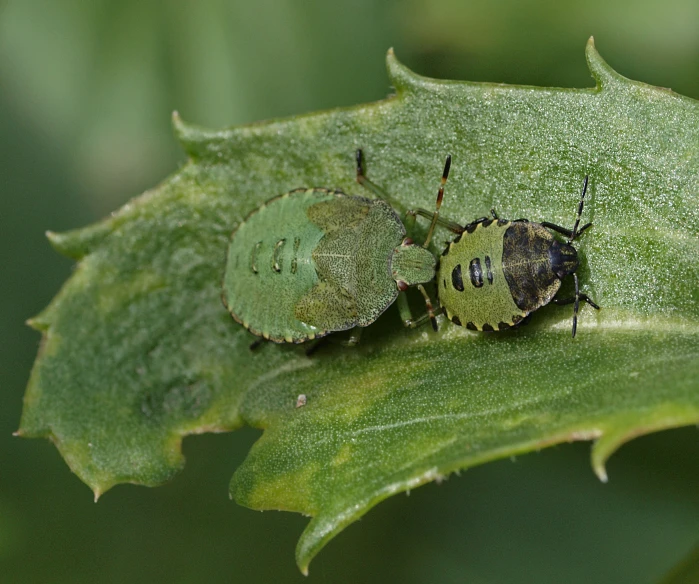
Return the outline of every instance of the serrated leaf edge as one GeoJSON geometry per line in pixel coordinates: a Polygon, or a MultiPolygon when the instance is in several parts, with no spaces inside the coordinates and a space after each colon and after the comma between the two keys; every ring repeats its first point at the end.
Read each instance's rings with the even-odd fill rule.
{"type": "MultiPolygon", "coordinates": [[[[430,467],[408,479],[389,484],[365,500],[355,504],[342,512],[333,514],[337,521],[323,521],[321,515],[314,517],[301,535],[296,548],[296,560],[298,568],[304,575],[308,575],[310,562],[331,539],[349,525],[360,518],[378,503],[395,494],[408,491],[432,481],[440,482],[452,474],[489,462],[507,457],[528,453],[559,444],[582,441],[595,440],[591,452],[591,461],[593,470],[600,480],[606,484],[608,480],[604,464],[616,450],[631,439],[659,431],[689,425],[699,424],[699,410],[681,411],[685,406],[668,405],[661,408],[661,420],[648,423],[640,427],[630,426],[611,429],[615,422],[606,422],[602,425],[609,429],[592,426],[566,432],[545,440],[532,441],[491,452],[486,455],[472,458],[467,458],[443,468],[430,467]]],[[[659,410],[655,409],[649,413],[649,418],[659,410]]]]}

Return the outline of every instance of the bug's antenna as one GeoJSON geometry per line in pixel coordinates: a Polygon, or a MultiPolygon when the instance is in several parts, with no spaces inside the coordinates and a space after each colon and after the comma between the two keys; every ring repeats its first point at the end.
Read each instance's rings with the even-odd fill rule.
{"type": "MultiPolygon", "coordinates": [[[[444,188],[449,174],[451,163],[451,155],[448,154],[441,179],[440,187],[438,191],[434,214],[433,214],[431,223],[425,240],[423,244],[424,249],[428,247],[430,242],[439,218],[439,211],[442,204],[444,193],[444,188]]],[[[433,326],[436,326],[436,321],[433,320],[433,326]]]]}
{"type": "Polygon", "coordinates": [[[578,230],[583,210],[584,202],[584,198],[586,194],[588,186],[589,179],[589,175],[586,175],[584,179],[582,194],[578,205],[577,214],[576,220],[572,231],[567,243],[569,244],[579,236],[583,232],[592,225],[591,223],[585,224],[582,228],[578,230]]]}

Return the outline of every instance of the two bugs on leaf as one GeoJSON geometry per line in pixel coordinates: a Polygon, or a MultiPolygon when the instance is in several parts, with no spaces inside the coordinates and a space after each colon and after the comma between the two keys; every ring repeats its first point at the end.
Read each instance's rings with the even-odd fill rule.
{"type": "Polygon", "coordinates": [[[572,333],[575,337],[580,301],[600,308],[580,290],[576,271],[580,263],[573,243],[591,224],[580,226],[588,180],[586,176],[572,230],[547,222],[536,223],[525,219],[503,220],[492,209],[490,218],[485,216],[464,226],[439,216],[452,157],[447,157],[434,210],[418,209],[408,212],[406,222],[413,223],[418,215],[431,220],[425,241],[419,245],[406,236],[406,226],[388,202],[387,193],[368,179],[363,170],[362,151],[356,151],[356,178],[375,198],[350,195],[336,189],[308,188],[292,190],[257,207],[231,235],[221,297],[233,318],[254,334],[275,342],[302,343],[334,332],[353,329],[348,344],[357,343],[362,329],[372,323],[396,300],[404,325],[415,328],[429,320],[437,330],[435,314],[443,311],[451,322],[477,331],[499,331],[525,323],[533,312],[551,302],[558,304],[574,304],[572,333]],[[437,224],[456,234],[438,259],[427,249],[437,224]],[[413,320],[404,292],[414,285],[425,298],[426,314],[413,320]],[[572,297],[557,298],[562,279],[572,274],[576,291],[572,297]],[[439,305],[436,311],[423,285],[435,279],[439,305]],[[567,237],[565,242],[558,241],[552,231],[567,237]]]}

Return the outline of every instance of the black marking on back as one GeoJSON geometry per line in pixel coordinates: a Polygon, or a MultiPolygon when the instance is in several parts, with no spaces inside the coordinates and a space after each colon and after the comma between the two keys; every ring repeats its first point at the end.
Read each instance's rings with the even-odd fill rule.
{"type": "Polygon", "coordinates": [[[488,281],[492,286],[493,282],[493,275],[491,265],[491,261],[490,257],[486,255],[484,259],[485,259],[486,268],[487,274],[487,279],[488,281]]]}
{"type": "Polygon", "coordinates": [[[500,331],[505,330],[511,327],[512,325],[508,323],[502,321],[498,323],[498,330],[500,331]]]}
{"type": "Polygon", "coordinates": [[[472,322],[467,322],[466,324],[466,328],[470,330],[478,331],[479,330],[477,326],[472,322]]]}
{"type": "Polygon", "coordinates": [[[469,268],[470,278],[471,282],[474,287],[479,288],[483,286],[483,275],[479,257],[470,261],[469,268]]]}
{"type": "Polygon", "coordinates": [[[552,240],[541,236],[532,227],[536,225],[529,222],[515,222],[505,230],[503,241],[503,252],[502,261],[503,271],[515,304],[521,310],[528,313],[539,308],[542,294],[558,277],[553,273],[549,254],[549,250],[552,244],[552,240]]]}
{"type": "Polygon", "coordinates": [[[470,234],[474,232],[478,226],[480,224],[477,222],[473,222],[465,226],[465,231],[470,234]]]}
{"type": "Polygon", "coordinates": [[[489,332],[493,332],[494,330],[493,326],[487,323],[485,323],[482,328],[482,331],[489,332]]]}
{"type": "Polygon", "coordinates": [[[464,286],[462,278],[462,271],[461,264],[457,264],[453,270],[451,275],[452,283],[453,287],[460,292],[464,292],[464,286]]]}
{"type": "Polygon", "coordinates": [[[455,325],[462,326],[462,324],[458,316],[457,317],[456,315],[451,317],[451,322],[455,324],[455,325]]]}
{"type": "Polygon", "coordinates": [[[485,228],[489,227],[493,222],[495,220],[491,219],[486,219],[486,220],[482,222],[482,227],[485,228]]]}

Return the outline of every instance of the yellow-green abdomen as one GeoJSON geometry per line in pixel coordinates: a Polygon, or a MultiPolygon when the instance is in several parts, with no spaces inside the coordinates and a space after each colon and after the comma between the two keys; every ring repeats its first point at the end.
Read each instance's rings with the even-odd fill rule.
{"type": "Polygon", "coordinates": [[[437,281],[439,302],[449,319],[456,324],[476,331],[502,330],[518,324],[528,313],[516,305],[503,270],[503,239],[506,231],[512,223],[508,221],[485,221],[469,225],[468,230],[449,243],[440,260],[437,281]]]}

